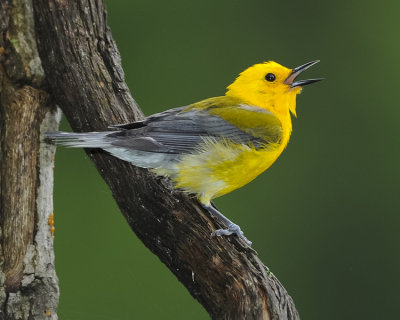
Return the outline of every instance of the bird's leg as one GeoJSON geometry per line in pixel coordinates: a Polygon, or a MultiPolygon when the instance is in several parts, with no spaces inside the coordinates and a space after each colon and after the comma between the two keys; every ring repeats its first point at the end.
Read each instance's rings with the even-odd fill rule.
{"type": "Polygon", "coordinates": [[[202,206],[206,209],[214,216],[224,223],[228,228],[226,229],[220,229],[216,230],[211,233],[211,236],[224,236],[228,235],[235,234],[245,243],[249,246],[251,246],[252,242],[247,239],[239,226],[231,221],[227,218],[213,206],[213,204],[208,205],[202,204],[202,206]]]}

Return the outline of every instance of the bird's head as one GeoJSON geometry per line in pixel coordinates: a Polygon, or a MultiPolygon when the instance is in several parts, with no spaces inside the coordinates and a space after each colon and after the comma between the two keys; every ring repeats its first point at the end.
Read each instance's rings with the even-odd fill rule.
{"type": "Polygon", "coordinates": [[[296,95],[300,93],[303,86],[309,84],[322,80],[323,79],[312,79],[295,81],[296,77],[302,72],[320,61],[316,60],[305,64],[296,68],[292,69],[287,68],[275,62],[271,61],[254,65],[243,71],[231,85],[227,87],[228,90],[226,95],[235,97],[241,99],[244,103],[261,107],[266,109],[276,114],[286,114],[290,111],[296,116],[296,95]]]}

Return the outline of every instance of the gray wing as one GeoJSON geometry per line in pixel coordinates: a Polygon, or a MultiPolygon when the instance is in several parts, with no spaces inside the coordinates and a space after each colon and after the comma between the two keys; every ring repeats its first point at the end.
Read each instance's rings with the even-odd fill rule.
{"type": "Polygon", "coordinates": [[[107,136],[112,138],[111,146],[156,153],[183,154],[191,153],[203,142],[205,138],[225,139],[237,143],[247,144],[258,148],[265,145],[267,142],[241,130],[218,116],[214,116],[204,110],[195,110],[183,111],[188,107],[180,107],[150,116],[143,121],[127,124],[112,126],[112,128],[118,128],[123,130],[113,133],[107,136]]]}

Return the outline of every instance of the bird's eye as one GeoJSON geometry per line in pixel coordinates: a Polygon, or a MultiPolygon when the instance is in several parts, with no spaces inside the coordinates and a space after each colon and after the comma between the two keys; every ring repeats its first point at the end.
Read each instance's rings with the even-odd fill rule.
{"type": "Polygon", "coordinates": [[[276,77],[273,73],[268,73],[265,77],[266,80],[270,82],[271,82],[275,81],[276,77]]]}

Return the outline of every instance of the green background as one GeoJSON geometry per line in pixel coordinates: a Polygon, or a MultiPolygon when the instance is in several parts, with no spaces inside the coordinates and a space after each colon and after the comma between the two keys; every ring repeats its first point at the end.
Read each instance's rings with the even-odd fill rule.
{"type": "MultiPolygon", "coordinates": [[[[400,113],[399,98],[399,24],[400,1],[387,1],[379,5],[374,1],[215,1],[144,1],[108,0],[109,23],[121,54],[127,82],[135,99],[147,115],[173,107],[184,105],[212,96],[222,95],[240,71],[255,63],[272,59],[290,68],[318,58],[322,60],[301,78],[326,77],[325,81],[305,88],[298,98],[298,119],[294,119],[294,131],[288,148],[272,167],[252,183],[216,201],[221,211],[240,225],[263,260],[291,294],[303,319],[397,319],[400,296],[400,271],[399,122],[400,113]]],[[[148,251],[130,230],[115,204],[108,189],[83,151],[59,148],[57,152],[55,178],[56,264],[61,290],[59,319],[207,319],[208,315],[159,260],[148,251]]],[[[64,120],[61,130],[70,130],[64,120]]]]}

